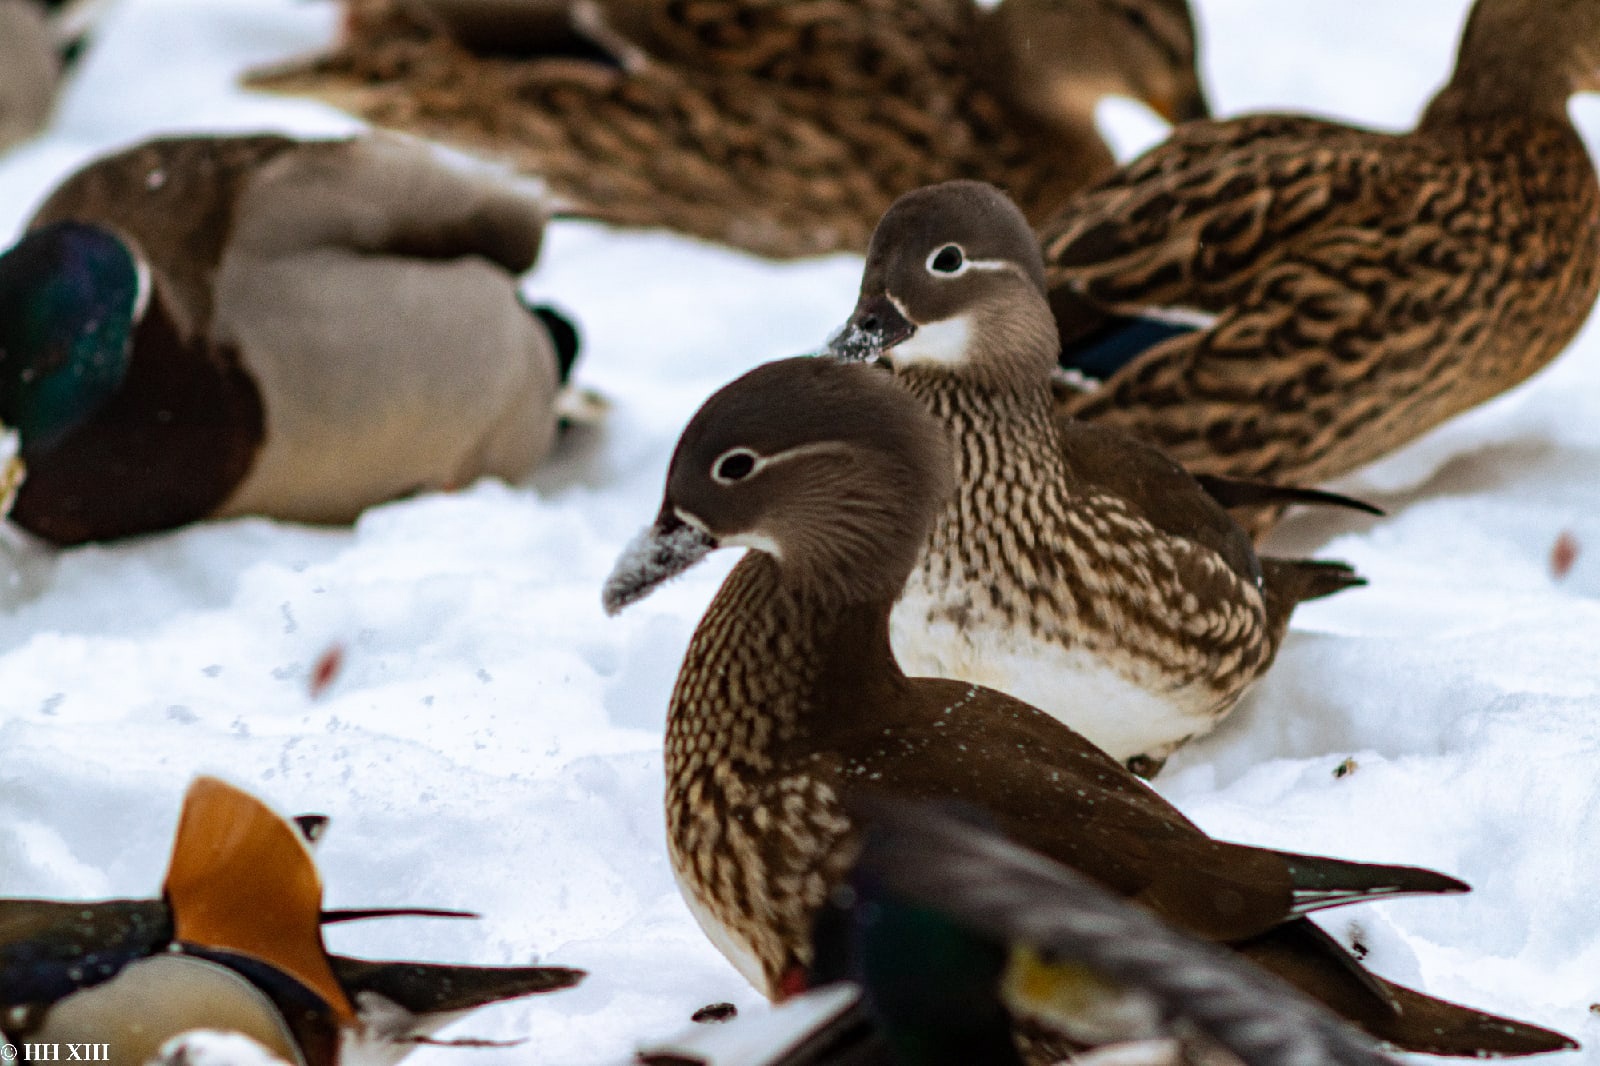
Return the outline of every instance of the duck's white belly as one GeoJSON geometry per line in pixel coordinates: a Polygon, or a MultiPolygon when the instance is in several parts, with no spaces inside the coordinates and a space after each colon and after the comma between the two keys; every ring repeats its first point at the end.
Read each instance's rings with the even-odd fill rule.
{"type": "Polygon", "coordinates": [[[690,912],[705,935],[735,969],[755,988],[771,999],[775,998],[776,990],[769,984],[765,970],[752,945],[737,937],[730,928],[715,915],[711,907],[699,896],[692,880],[680,871],[674,854],[672,865],[674,874],[680,893],[690,912]]]}
{"type": "Polygon", "coordinates": [[[1084,647],[1069,647],[1035,637],[1025,630],[984,615],[964,603],[956,610],[947,599],[930,594],[916,574],[890,617],[893,649],[907,675],[950,678],[991,687],[1037,707],[1082,734],[1119,761],[1139,755],[1162,758],[1189,737],[1208,731],[1219,717],[1214,694],[1201,698],[1191,685],[1174,690],[1153,670],[1128,657],[1113,657],[1084,647]]]}

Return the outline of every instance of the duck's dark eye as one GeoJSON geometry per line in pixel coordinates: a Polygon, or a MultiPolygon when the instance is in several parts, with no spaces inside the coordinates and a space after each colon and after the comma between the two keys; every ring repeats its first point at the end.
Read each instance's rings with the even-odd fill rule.
{"type": "Polygon", "coordinates": [[[740,449],[727,453],[716,462],[713,472],[714,480],[725,483],[735,482],[747,477],[756,467],[756,458],[750,451],[740,449]]]}
{"type": "Polygon", "coordinates": [[[961,269],[965,261],[961,248],[952,244],[940,248],[932,257],[929,262],[929,266],[932,271],[945,274],[954,274],[961,269]]]}

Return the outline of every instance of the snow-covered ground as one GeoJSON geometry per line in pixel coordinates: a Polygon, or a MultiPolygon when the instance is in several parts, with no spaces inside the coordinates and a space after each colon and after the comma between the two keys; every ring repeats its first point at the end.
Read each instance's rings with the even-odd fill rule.
{"type": "MultiPolygon", "coordinates": [[[[287,811],[323,810],[335,820],[320,854],[331,906],[424,904],[480,910],[481,923],[397,922],[334,930],[331,943],[344,952],[497,964],[539,958],[592,971],[581,989],[480,1013],[453,1034],[529,1040],[516,1051],[421,1051],[416,1063],[596,1064],[624,1054],[642,1037],[675,1030],[708,1001],[759,1002],[698,932],[676,893],[663,852],[660,739],[668,691],[695,620],[733,559],[720,557],[613,621],[601,615],[597,588],[625,540],[655,512],[665,463],[681,425],[708,392],[758,361],[813,349],[851,309],[859,264],[848,257],[778,266],[661,235],[619,235],[562,223],[526,288],[575,312],[588,337],[580,378],[616,401],[607,430],[572,442],[532,487],[490,483],[375,509],[352,530],[309,529],[250,519],[65,554],[20,545],[0,561],[0,894],[87,897],[151,894],[159,884],[182,791],[196,771],[220,773],[287,811]],[[344,668],[317,699],[308,686],[316,662],[337,646],[344,668]]],[[[1276,547],[1351,560],[1373,585],[1304,609],[1273,673],[1220,732],[1177,757],[1157,785],[1217,835],[1293,849],[1438,867],[1471,881],[1473,895],[1344,909],[1327,920],[1340,936],[1359,935],[1380,971],[1433,992],[1554,1025],[1600,1050],[1600,794],[1600,340],[1591,333],[1543,377],[1350,483],[1391,508],[1387,521],[1302,516],[1279,533],[1276,547]],[[1564,530],[1580,545],[1569,576],[1552,577],[1551,548],[1564,530]]],[[[88,157],[158,132],[273,128],[309,134],[350,130],[351,122],[314,105],[249,96],[231,85],[236,73],[328,42],[337,14],[326,0],[122,0],[67,94],[49,134],[0,160],[0,240],[7,242],[52,185],[88,157]]],[[[1217,109],[1304,108],[1394,127],[1407,125],[1446,71],[1467,0],[1201,0],[1206,74],[1217,109]]],[[[1113,107],[1107,118],[1125,148],[1155,134],[1147,118],[1113,107]]],[[[1600,105],[1576,108],[1600,139],[1600,105]]],[[[1596,1049],[1562,1060],[1600,1064],[1596,1049]]]]}

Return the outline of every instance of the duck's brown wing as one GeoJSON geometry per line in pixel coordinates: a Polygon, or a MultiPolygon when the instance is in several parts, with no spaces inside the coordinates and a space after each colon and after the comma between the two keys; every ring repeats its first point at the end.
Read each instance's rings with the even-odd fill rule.
{"type": "Polygon", "coordinates": [[[1149,439],[1192,471],[1314,484],[1347,472],[1496,391],[1447,371],[1488,328],[1482,293],[1462,293],[1498,270],[1459,265],[1463,259],[1487,260],[1499,254],[1491,244],[1468,244],[1435,264],[1399,262],[1395,256],[1407,251],[1360,227],[1350,227],[1299,240],[1292,257],[1270,265],[1210,328],[1171,339],[1139,355],[1097,390],[1070,403],[1070,414],[1149,439]]]}
{"type": "Polygon", "coordinates": [[[1234,146],[1208,144],[1204,131],[1186,132],[1098,190],[1049,227],[1044,239],[1053,282],[1095,305],[1130,314],[1188,309],[1218,316],[1198,331],[1166,340],[1135,357],[1096,391],[1069,401],[1072,412],[1152,440],[1194,471],[1313,483],[1342,474],[1525,378],[1565,346],[1594,299],[1600,207],[1591,163],[1565,121],[1511,123],[1490,129],[1398,137],[1352,130],[1313,120],[1269,118],[1212,125],[1232,129],[1234,146]],[[1528,178],[1528,158],[1539,159],[1537,181],[1528,178]]]}
{"type": "Polygon", "coordinates": [[[572,59],[529,60],[473,53],[437,29],[395,10],[326,56],[250,75],[248,85],[276,92],[314,97],[378,126],[396,129],[513,165],[542,182],[561,212],[619,226],[665,227],[777,257],[865,247],[876,219],[900,190],[883,176],[903,162],[914,170],[921,158],[912,141],[936,130],[904,127],[925,117],[906,108],[899,125],[868,120],[889,105],[881,93],[863,94],[823,113],[817,94],[782,90],[741,74],[718,75],[653,61],[633,70],[572,59]],[[880,154],[866,165],[847,133],[875,130],[880,154]]]}
{"type": "Polygon", "coordinates": [[[891,697],[875,699],[870,713],[859,705],[818,716],[839,726],[828,735],[807,737],[806,748],[832,752],[840,790],[857,787],[915,799],[962,802],[987,812],[1010,838],[1084,873],[1125,896],[1141,902],[1179,928],[1203,938],[1229,942],[1256,936],[1307,911],[1374,896],[1410,892],[1457,892],[1466,887],[1452,878],[1409,867],[1383,866],[1277,852],[1212,840],[1145,784],[1096,747],[1042,712],[993,690],[952,681],[922,678],[910,680],[891,697]]]}
{"type": "Polygon", "coordinates": [[[1299,116],[1265,115],[1246,118],[1186,124],[1160,145],[1082,194],[1039,230],[1049,284],[1076,292],[1096,305],[1126,313],[1168,308],[1217,313],[1239,298],[1266,265],[1282,257],[1302,235],[1369,219],[1392,199],[1394,138],[1299,116]]]}
{"type": "Polygon", "coordinates": [[[1156,448],[1119,430],[1062,416],[1056,426],[1062,454],[1073,482],[1123,499],[1157,529],[1217,553],[1242,580],[1259,586],[1262,570],[1249,536],[1217,501],[1183,467],[1156,448]]]}
{"type": "Polygon", "coordinates": [[[671,59],[641,50],[625,63],[520,56],[468,48],[424,8],[396,0],[360,0],[344,40],[327,55],[255,72],[245,79],[252,88],[317,98],[369,121],[507,162],[542,181],[563,212],[618,226],[664,227],[779,258],[865,248],[877,220],[898,195],[918,186],[955,178],[1003,179],[1017,199],[1041,218],[1085,178],[1081,159],[1017,125],[972,71],[969,36],[944,26],[972,16],[972,6],[908,0],[739,5],[757,24],[776,19],[806,41],[805,48],[764,59],[766,45],[742,55],[737,23],[704,33],[699,59],[671,59]]]}
{"type": "Polygon", "coordinates": [[[700,0],[690,3],[650,0],[646,2],[609,2],[596,5],[606,26],[638,45],[654,60],[756,77],[768,85],[844,93],[878,91],[900,80],[925,78],[942,63],[958,63],[957,50],[970,36],[977,9],[969,0],[827,0],[797,4],[792,0],[700,0]]]}

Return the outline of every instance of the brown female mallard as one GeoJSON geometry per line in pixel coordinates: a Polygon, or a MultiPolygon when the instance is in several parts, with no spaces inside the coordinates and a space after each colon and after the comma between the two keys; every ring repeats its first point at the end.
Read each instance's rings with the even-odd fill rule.
{"type": "Polygon", "coordinates": [[[1468,21],[1454,74],[1410,133],[1391,135],[1301,116],[1262,115],[1193,124],[1090,191],[1041,228],[1048,274],[1066,345],[1062,363],[1104,383],[1063,401],[1070,414],[1145,436],[1195,471],[1310,483],[1342,475],[1529,377],[1561,352],[1582,325],[1600,289],[1600,193],[1593,165],[1565,110],[1572,94],[1600,89],[1600,0],[1479,0],[1468,21]]]}
{"type": "Polygon", "coordinates": [[[876,221],[898,195],[925,184],[967,176],[1003,186],[1036,224],[1061,208],[1073,193],[1113,169],[1113,156],[1092,125],[1093,107],[1106,94],[1137,97],[1174,122],[1202,116],[1207,109],[1194,67],[1194,27],[1186,0],[1009,0],[987,9],[970,0],[826,0],[801,4],[774,0],[350,0],[344,40],[330,55],[251,76],[254,86],[320,98],[372,122],[501,158],[542,179],[570,212],[618,225],[665,227],[779,258],[866,247],[876,221]]]}

